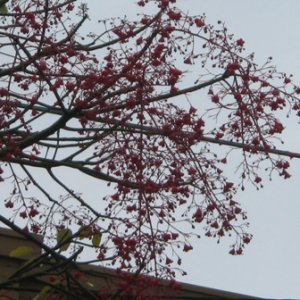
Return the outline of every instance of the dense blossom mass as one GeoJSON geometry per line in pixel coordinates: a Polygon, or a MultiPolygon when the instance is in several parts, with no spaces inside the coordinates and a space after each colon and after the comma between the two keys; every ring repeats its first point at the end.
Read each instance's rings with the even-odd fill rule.
{"type": "MultiPolygon", "coordinates": [[[[95,249],[97,260],[121,271],[131,271],[163,278],[173,277],[181,265],[180,252],[192,251],[191,236],[202,234],[219,240],[226,236],[231,238],[230,254],[241,254],[253,236],[247,232],[246,215],[239,204],[237,190],[243,190],[246,183],[251,182],[259,188],[262,184],[264,170],[270,175],[277,173],[284,178],[289,178],[289,158],[297,155],[275,149],[284,127],[277,113],[283,109],[300,117],[299,88],[292,81],[292,76],[275,71],[270,57],[262,67],[255,63],[253,54],[245,55],[245,39],[233,37],[222,22],[215,27],[207,23],[205,16],[190,16],[176,7],[175,0],[143,0],[136,3],[145,12],[132,21],[124,18],[99,21],[97,30],[88,34],[82,28],[89,22],[87,6],[72,0],[11,0],[8,4],[8,13],[0,16],[0,161],[1,185],[11,187],[4,204],[8,211],[0,220],[9,226],[44,235],[47,244],[54,237],[60,244],[51,248],[54,252],[70,249],[76,253],[83,243],[95,249]],[[64,177],[71,169],[81,173],[86,183],[92,177],[100,182],[97,189],[92,200],[84,196],[85,184],[74,189],[65,183],[64,177]],[[231,164],[233,150],[240,153],[236,179],[230,179],[225,175],[226,166],[231,164]],[[57,196],[53,189],[47,187],[52,182],[64,192],[57,196]],[[107,183],[113,192],[103,196],[102,186],[107,183]],[[40,179],[40,168],[48,175],[47,183],[40,179]],[[156,15],[147,15],[147,7],[156,8],[156,15]]],[[[130,280],[124,279],[122,291],[129,289],[130,280]]]]}

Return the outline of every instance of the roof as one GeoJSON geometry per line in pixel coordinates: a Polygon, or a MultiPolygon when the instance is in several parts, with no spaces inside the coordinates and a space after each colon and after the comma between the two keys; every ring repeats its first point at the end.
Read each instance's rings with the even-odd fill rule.
{"type": "MultiPolygon", "coordinates": [[[[0,228],[0,241],[1,245],[0,250],[0,299],[4,295],[8,295],[14,300],[20,299],[24,300],[33,298],[32,293],[34,290],[39,291],[44,287],[34,276],[28,281],[27,279],[26,284],[18,284],[23,286],[23,290],[12,289],[7,280],[24,264],[24,260],[27,260],[39,257],[42,253],[41,248],[36,244],[26,238],[26,234],[22,235],[10,229],[0,228]],[[9,253],[20,246],[30,246],[33,250],[29,256],[21,259],[19,258],[10,257],[9,253]],[[28,290],[29,285],[31,287],[29,292],[28,290]]],[[[179,282],[180,289],[175,290],[171,281],[164,280],[160,280],[158,285],[151,289],[151,294],[155,295],[158,294],[163,295],[162,298],[182,300],[199,299],[259,299],[259,298],[241,294],[195,285],[179,282]]],[[[116,274],[115,270],[100,266],[86,264],[72,263],[70,270],[80,270],[84,275],[84,279],[81,283],[84,287],[92,292],[110,287],[110,290],[114,292],[117,291],[120,281],[120,276],[116,274]]],[[[32,235],[40,242],[42,241],[42,236],[32,235]]],[[[46,268],[43,266],[39,266],[39,273],[46,268]]],[[[47,277],[43,278],[48,281],[47,277]]]]}

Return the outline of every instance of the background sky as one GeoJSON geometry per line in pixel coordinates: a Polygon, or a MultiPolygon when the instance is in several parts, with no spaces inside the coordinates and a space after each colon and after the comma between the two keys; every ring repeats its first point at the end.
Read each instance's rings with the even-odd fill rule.
{"type": "MultiPolygon", "coordinates": [[[[178,280],[198,285],[263,297],[274,298],[300,298],[300,256],[299,252],[300,244],[300,161],[293,160],[291,171],[293,177],[287,181],[276,178],[271,182],[267,182],[264,189],[257,191],[253,187],[248,187],[245,192],[237,194],[243,208],[248,212],[248,218],[251,224],[250,230],[254,235],[254,239],[246,249],[243,256],[233,257],[228,254],[228,244],[222,243],[217,245],[215,240],[204,238],[194,242],[194,251],[185,255],[183,261],[183,266],[188,272],[187,276],[177,278],[178,280]]],[[[296,82],[300,82],[300,0],[294,0],[187,0],[177,0],[177,6],[193,15],[205,13],[209,22],[215,25],[219,19],[226,22],[229,32],[236,34],[236,38],[243,38],[246,42],[245,46],[249,53],[256,52],[256,62],[263,63],[268,56],[272,56],[279,70],[288,73],[293,73],[296,82]]],[[[90,14],[92,19],[103,17],[127,15],[132,20],[138,11],[133,0],[86,0],[90,8],[90,14]]],[[[285,136],[286,143],[282,148],[300,153],[300,126],[297,120],[290,120],[287,124],[285,136]]],[[[95,31],[97,27],[89,29],[95,31]]]]}

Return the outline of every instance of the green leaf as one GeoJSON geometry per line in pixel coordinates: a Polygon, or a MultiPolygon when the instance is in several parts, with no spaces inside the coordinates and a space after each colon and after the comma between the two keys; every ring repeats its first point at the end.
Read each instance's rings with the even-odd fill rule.
{"type": "Polygon", "coordinates": [[[99,246],[101,242],[102,235],[103,234],[97,233],[93,235],[92,239],[92,243],[93,247],[99,247],[99,246]]]}
{"type": "Polygon", "coordinates": [[[44,297],[50,290],[51,292],[51,287],[49,286],[44,286],[42,290],[32,299],[35,300],[41,300],[46,298],[44,297]]]}
{"type": "Polygon", "coordinates": [[[5,3],[9,1],[7,0],[0,0],[0,14],[7,14],[8,12],[7,8],[5,4],[5,3]]]}
{"type": "Polygon", "coordinates": [[[85,225],[84,225],[80,227],[79,232],[79,236],[80,240],[85,239],[83,238],[88,238],[92,235],[92,231],[90,227],[85,225]]]}
{"type": "Polygon", "coordinates": [[[20,246],[10,251],[9,254],[10,257],[15,257],[17,258],[27,256],[33,253],[33,249],[31,247],[27,246],[20,246]]]}
{"type": "Polygon", "coordinates": [[[71,239],[73,234],[71,230],[66,228],[62,228],[57,231],[57,245],[60,245],[60,249],[61,251],[65,251],[69,248],[71,239]]]}
{"type": "Polygon", "coordinates": [[[1,6],[0,7],[0,14],[7,14],[8,12],[6,5],[5,4],[1,6]]]}

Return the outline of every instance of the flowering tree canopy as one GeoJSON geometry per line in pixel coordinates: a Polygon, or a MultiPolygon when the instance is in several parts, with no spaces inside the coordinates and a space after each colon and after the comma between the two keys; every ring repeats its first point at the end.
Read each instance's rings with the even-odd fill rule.
{"type": "Polygon", "coordinates": [[[228,236],[232,239],[230,254],[241,254],[253,236],[247,232],[246,215],[239,203],[236,192],[249,182],[260,188],[264,171],[269,176],[276,172],[285,179],[289,177],[289,158],[299,155],[276,149],[283,127],[280,110],[300,115],[299,88],[292,81],[292,76],[277,72],[270,57],[262,67],[255,63],[253,54],[245,54],[244,39],[232,36],[222,22],[215,27],[207,23],[205,16],[190,16],[176,7],[176,0],[141,0],[136,4],[146,11],[132,21],[125,18],[99,20],[99,27],[90,34],[83,28],[89,20],[87,7],[74,0],[11,0],[6,4],[8,11],[0,15],[0,167],[2,187],[11,188],[4,202],[7,211],[0,216],[2,223],[24,234],[31,232],[45,236],[42,248],[50,255],[62,258],[61,252],[67,250],[76,255],[87,247],[94,248],[95,260],[119,270],[152,275],[159,278],[172,278],[181,263],[180,252],[192,251],[191,236],[201,234],[219,239],[228,236]],[[70,169],[82,174],[83,184],[75,190],[64,181],[70,169]],[[95,198],[83,197],[90,178],[99,181],[99,189],[94,191],[95,198]],[[226,177],[226,165],[237,164],[238,175],[234,181],[226,177]],[[157,10],[154,15],[146,15],[148,5],[157,10]],[[40,169],[49,178],[41,180],[40,169]],[[103,194],[105,183],[111,192],[103,194]],[[58,196],[53,185],[62,192],[58,196]],[[239,153],[233,160],[232,152],[239,153]]]}

